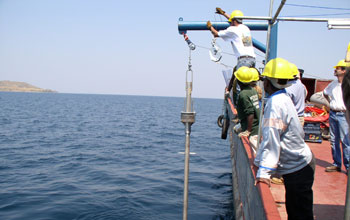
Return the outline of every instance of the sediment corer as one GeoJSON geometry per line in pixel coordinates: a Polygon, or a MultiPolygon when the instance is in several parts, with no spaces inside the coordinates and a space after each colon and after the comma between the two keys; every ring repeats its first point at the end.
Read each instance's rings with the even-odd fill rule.
{"type": "Polygon", "coordinates": [[[188,36],[184,33],[183,34],[184,38],[188,45],[191,50],[195,50],[196,46],[194,43],[192,43],[188,36]]]}

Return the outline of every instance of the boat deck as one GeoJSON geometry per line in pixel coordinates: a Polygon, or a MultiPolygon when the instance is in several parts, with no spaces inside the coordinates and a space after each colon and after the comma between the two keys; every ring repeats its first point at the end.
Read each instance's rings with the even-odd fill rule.
{"type": "MultiPolygon", "coordinates": [[[[323,143],[313,143],[307,142],[307,143],[316,157],[316,167],[315,178],[313,187],[314,199],[314,218],[321,220],[335,220],[344,219],[345,202],[347,182],[347,174],[343,166],[341,172],[325,172],[325,168],[332,165],[333,159],[332,159],[330,142],[323,140],[323,143]]],[[[287,220],[287,214],[285,206],[285,192],[284,185],[271,184],[270,188],[265,184],[257,184],[262,200],[266,215],[268,220],[287,220]]],[[[246,151],[253,175],[256,176],[257,169],[253,164],[254,158],[254,154],[251,149],[247,138],[243,137],[241,140],[246,151]]]]}
{"type": "MultiPolygon", "coordinates": [[[[325,172],[325,167],[331,166],[333,161],[332,159],[330,143],[329,141],[324,141],[321,143],[308,143],[316,158],[316,167],[315,178],[313,187],[314,197],[314,213],[315,219],[329,220],[344,219],[344,210],[346,193],[347,177],[344,167],[342,167],[342,172],[325,172]]],[[[281,219],[287,219],[287,215],[285,207],[285,201],[284,194],[285,196],[284,185],[279,185],[271,184],[271,192],[275,200],[281,219]]]]}

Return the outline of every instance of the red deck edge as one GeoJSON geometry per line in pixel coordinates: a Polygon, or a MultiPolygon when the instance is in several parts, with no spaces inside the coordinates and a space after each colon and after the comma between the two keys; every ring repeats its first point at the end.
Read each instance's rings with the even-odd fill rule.
{"type": "MultiPolygon", "coordinates": [[[[281,217],[276,205],[276,202],[274,198],[268,185],[264,183],[259,183],[256,185],[257,187],[261,197],[264,210],[266,215],[266,219],[269,220],[281,220],[281,217]]],[[[257,168],[254,164],[254,158],[255,160],[254,154],[250,147],[248,138],[246,137],[242,137],[241,139],[249,160],[250,165],[254,178],[255,178],[257,172],[257,168]]]]}
{"type": "MultiPolygon", "coordinates": [[[[347,179],[346,171],[342,168],[342,172],[335,172],[329,173],[325,172],[325,167],[332,165],[331,145],[329,141],[323,140],[322,143],[307,143],[314,154],[316,158],[316,167],[315,178],[313,187],[314,197],[314,219],[331,220],[344,219],[345,202],[347,179]]],[[[285,193],[283,185],[278,185],[272,184],[270,189],[265,183],[260,183],[256,185],[261,197],[264,210],[266,215],[266,219],[271,220],[279,220],[288,218],[285,208],[284,193],[285,193]]],[[[241,139],[247,154],[253,175],[256,176],[257,169],[254,165],[254,155],[249,145],[249,141],[247,137],[240,138],[241,139]]]]}

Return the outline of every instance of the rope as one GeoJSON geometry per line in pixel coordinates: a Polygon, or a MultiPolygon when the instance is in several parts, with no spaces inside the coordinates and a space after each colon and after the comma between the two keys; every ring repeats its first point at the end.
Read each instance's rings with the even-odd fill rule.
{"type": "MultiPolygon", "coordinates": [[[[191,49],[189,49],[189,57],[188,66],[188,70],[186,71],[191,72],[192,72],[191,66],[192,68],[191,59],[191,49]]],[[[187,83],[187,78],[186,81],[187,83]]]]}
{"type": "Polygon", "coordinates": [[[328,7],[316,6],[308,5],[292,4],[286,3],[285,5],[289,6],[302,7],[314,8],[323,9],[339,10],[346,10],[350,11],[350,8],[336,8],[328,7]]]}
{"type": "MultiPolygon", "coordinates": [[[[350,8],[336,8],[330,7],[318,6],[310,5],[294,4],[290,4],[286,3],[285,5],[287,6],[298,7],[311,8],[318,9],[335,10],[350,11],[350,8]]],[[[345,15],[349,15],[350,13],[335,13],[333,14],[323,14],[305,15],[300,15],[294,16],[296,15],[290,16],[285,16],[288,17],[310,17],[315,16],[313,17],[320,16],[330,16],[345,15]]]]}
{"type": "MultiPolygon", "coordinates": [[[[209,51],[210,49],[210,48],[196,44],[197,47],[203,49],[205,49],[209,51]]],[[[224,54],[236,57],[233,53],[224,52],[223,50],[222,54],[224,54]]],[[[224,64],[220,62],[217,63],[220,64],[226,67],[234,68],[232,66],[224,64]]],[[[264,64],[263,60],[256,60],[256,63],[260,63],[260,64],[264,65],[264,64]]],[[[264,56],[260,54],[256,53],[256,55],[265,59],[265,56],[264,56]]]]}
{"type": "MultiPolygon", "coordinates": [[[[196,45],[200,48],[210,50],[210,48],[204,46],[196,45]]],[[[224,52],[221,53],[225,54],[230,55],[232,56],[236,56],[232,53],[224,52]]]]}
{"type": "Polygon", "coordinates": [[[349,15],[350,13],[336,13],[334,14],[323,14],[307,15],[296,15],[298,16],[293,15],[289,16],[287,15],[284,17],[310,17],[325,16],[330,16],[345,15],[349,15]]]}

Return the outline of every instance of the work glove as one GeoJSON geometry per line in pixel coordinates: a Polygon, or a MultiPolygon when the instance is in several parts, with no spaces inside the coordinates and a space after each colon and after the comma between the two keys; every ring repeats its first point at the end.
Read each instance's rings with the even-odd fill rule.
{"type": "Polygon", "coordinates": [[[207,28],[210,30],[212,26],[211,22],[209,21],[207,21],[207,28]]]}
{"type": "Polygon", "coordinates": [[[238,135],[238,137],[242,137],[243,136],[247,137],[251,134],[250,133],[247,129],[246,131],[240,132],[238,135]]]}
{"type": "Polygon", "coordinates": [[[216,13],[219,14],[224,15],[225,14],[225,10],[224,12],[220,7],[216,7],[216,13]]]}

